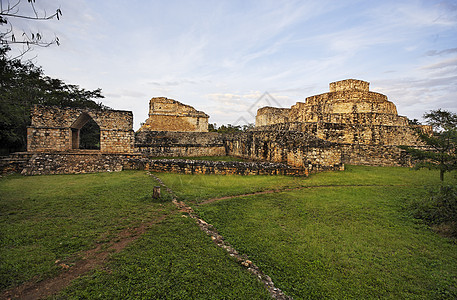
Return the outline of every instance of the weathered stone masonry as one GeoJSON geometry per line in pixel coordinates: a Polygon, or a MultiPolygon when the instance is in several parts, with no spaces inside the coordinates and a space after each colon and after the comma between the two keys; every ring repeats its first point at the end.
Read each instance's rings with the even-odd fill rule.
{"type": "Polygon", "coordinates": [[[150,157],[181,157],[204,156],[223,156],[227,155],[225,145],[224,135],[214,132],[182,132],[160,131],[152,131],[140,130],[135,135],[135,148],[144,155],[150,157]]]}
{"type": "Polygon", "coordinates": [[[161,131],[184,132],[208,132],[208,120],[209,116],[202,111],[198,111],[192,107],[181,103],[175,100],[162,97],[151,98],[149,105],[149,116],[145,123],[141,127],[138,131],[161,131]]]}
{"type": "Polygon", "coordinates": [[[128,111],[104,110],[69,108],[64,109],[55,107],[33,106],[31,113],[31,125],[27,130],[27,152],[34,152],[65,151],[79,149],[79,133],[81,128],[92,118],[100,128],[100,152],[105,153],[130,153],[134,151],[133,113],[128,111]]]}
{"type": "MultiPolygon", "coordinates": [[[[256,119],[256,130],[263,131],[294,130],[303,132],[323,140],[339,144],[339,148],[342,154],[342,163],[372,165],[411,165],[409,159],[405,153],[396,146],[401,145],[421,145],[414,130],[409,126],[409,120],[405,117],[398,115],[395,105],[387,99],[387,96],[374,92],[369,91],[369,83],[361,80],[349,79],[331,83],[328,93],[313,96],[306,98],[305,102],[298,102],[289,109],[280,109],[268,107],[259,109],[256,119]]],[[[422,130],[430,130],[426,126],[422,130]]]]}
{"type": "MultiPolygon", "coordinates": [[[[287,164],[294,171],[282,169],[278,174],[297,174],[296,170],[303,174],[325,170],[342,170],[345,164],[384,165],[394,165],[407,166],[411,164],[410,157],[396,146],[401,145],[421,146],[406,117],[398,116],[395,105],[384,95],[369,91],[369,83],[361,80],[349,79],[330,83],[329,92],[309,97],[303,102],[298,102],[290,108],[265,107],[258,110],[255,130],[236,134],[222,134],[207,132],[208,115],[180,102],[165,98],[151,98],[149,118],[137,133],[133,133],[133,117],[131,112],[108,110],[64,109],[35,106],[32,111],[32,124],[28,129],[28,153],[33,155],[27,162],[24,156],[12,159],[10,163],[5,162],[3,169],[10,170],[20,169],[25,165],[23,174],[51,174],[108,171],[133,168],[189,173],[262,174],[258,169],[248,170],[240,163],[237,167],[208,163],[158,161],[156,157],[180,157],[229,155],[251,160],[287,164]],[[100,151],[78,151],[79,131],[91,118],[100,128],[100,151]]],[[[268,174],[276,173],[269,169],[268,174]]]]}

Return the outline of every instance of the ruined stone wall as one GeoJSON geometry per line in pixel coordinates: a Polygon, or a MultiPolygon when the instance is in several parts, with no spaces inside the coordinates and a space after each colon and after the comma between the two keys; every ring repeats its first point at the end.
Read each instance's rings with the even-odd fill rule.
{"type": "Polygon", "coordinates": [[[31,126],[38,128],[68,128],[75,127],[75,124],[82,114],[88,114],[97,124],[101,130],[110,130],[114,129],[121,130],[132,130],[133,126],[133,115],[131,111],[108,110],[85,109],[75,108],[64,108],[44,106],[37,105],[31,108],[31,126]]]}
{"type": "Polygon", "coordinates": [[[27,151],[31,152],[40,151],[65,151],[71,148],[71,128],[61,128],[39,127],[27,127],[27,151]]]}
{"type": "Polygon", "coordinates": [[[322,139],[337,143],[363,144],[368,145],[415,145],[419,143],[416,133],[410,127],[396,126],[391,126],[373,125],[369,126],[359,125],[353,125],[337,123],[304,123],[302,128],[306,132],[312,132],[318,137],[322,139]]]}
{"type": "Polygon", "coordinates": [[[215,132],[204,132],[200,133],[194,132],[178,132],[156,131],[138,131],[135,136],[135,146],[141,154],[151,157],[184,157],[207,156],[223,156],[227,155],[226,152],[223,135],[215,132]]]}
{"type": "Polygon", "coordinates": [[[26,165],[22,172],[23,175],[40,175],[63,174],[77,174],[84,173],[107,172],[120,171],[124,169],[129,169],[129,160],[135,159],[139,159],[141,155],[135,154],[108,154],[98,153],[91,151],[81,151],[78,153],[35,153],[26,165]]]}
{"type": "Polygon", "coordinates": [[[188,132],[208,132],[208,120],[209,116],[202,111],[198,111],[192,107],[181,103],[175,100],[162,97],[159,97],[150,99],[149,110],[149,117],[141,127],[139,131],[165,131],[188,132]]]}
{"type": "Polygon", "coordinates": [[[127,131],[121,130],[104,130],[100,132],[101,148],[102,153],[129,153],[134,151],[134,130],[127,131]]]}
{"type": "Polygon", "coordinates": [[[236,162],[214,161],[164,159],[160,160],[155,160],[143,161],[143,169],[155,172],[165,172],[189,174],[205,174],[228,175],[283,175],[304,176],[308,176],[308,170],[301,168],[296,168],[283,164],[279,164],[264,162],[236,162]]]}
{"type": "Polygon", "coordinates": [[[261,126],[273,124],[285,123],[289,122],[289,115],[290,109],[286,108],[263,107],[263,108],[258,109],[255,122],[256,126],[261,126]]]}
{"type": "Polygon", "coordinates": [[[341,91],[337,92],[327,93],[306,98],[306,103],[299,102],[292,107],[289,116],[289,120],[293,122],[313,122],[335,120],[332,122],[340,122],[358,124],[358,120],[357,116],[361,116],[366,115],[366,117],[362,118],[374,125],[389,125],[382,122],[389,119],[390,125],[404,126],[407,118],[398,116],[396,108],[392,102],[388,101],[386,96],[372,92],[350,91],[341,91]]]}
{"type": "MultiPolygon", "coordinates": [[[[332,142],[335,146],[328,148],[321,148],[317,153],[315,160],[323,161],[320,157],[335,157],[333,151],[338,151],[341,156],[341,163],[346,164],[382,166],[411,166],[410,158],[405,151],[401,150],[397,145],[417,145],[421,147],[422,143],[418,138],[414,131],[410,127],[392,126],[369,126],[329,123],[303,123],[297,122],[291,123],[278,124],[256,128],[256,132],[284,132],[282,135],[288,138],[287,132],[294,132],[298,131],[324,140],[332,142]]],[[[292,153],[297,152],[297,150],[289,152],[292,153]]],[[[304,156],[301,153],[298,157],[304,156]]]]}
{"type": "MultiPolygon", "coordinates": [[[[341,161],[341,152],[337,145],[329,142],[318,139],[304,132],[286,130],[280,131],[275,129],[268,131],[256,131],[232,134],[206,133],[153,132],[136,132],[136,146],[139,152],[146,156],[153,157],[181,157],[204,156],[223,156],[228,155],[258,161],[264,161],[287,164],[293,167],[307,169],[311,172],[322,170],[342,168],[341,161]]],[[[282,124],[275,125],[279,128],[282,124]]]]}
{"type": "Polygon", "coordinates": [[[345,79],[347,80],[336,81],[338,82],[333,82],[329,84],[329,88],[330,92],[335,92],[339,91],[352,90],[369,91],[369,82],[353,79],[345,79]]]}
{"type": "Polygon", "coordinates": [[[277,124],[255,128],[256,131],[300,131],[324,140],[335,143],[346,144],[385,145],[395,146],[402,145],[421,145],[422,143],[412,128],[408,126],[390,126],[374,125],[366,126],[362,124],[358,125],[354,125],[341,123],[323,123],[325,122],[311,123],[291,122],[289,123],[277,124]]]}
{"type": "Polygon", "coordinates": [[[106,153],[125,153],[132,152],[134,143],[133,118],[132,112],[127,111],[105,110],[70,108],[65,108],[38,106],[34,106],[31,111],[31,125],[27,130],[27,151],[32,152],[66,151],[76,149],[79,147],[79,131],[91,118],[100,127],[100,151],[106,153]]]}
{"type": "Polygon", "coordinates": [[[310,173],[325,170],[338,170],[343,168],[341,157],[341,151],[337,144],[321,140],[303,132],[297,131],[252,131],[239,134],[235,134],[227,138],[226,143],[227,153],[232,156],[240,157],[248,159],[284,163],[294,167],[307,169],[310,173]]]}
{"type": "Polygon", "coordinates": [[[167,172],[187,174],[206,174],[229,175],[283,175],[304,176],[308,176],[308,170],[301,168],[296,168],[283,164],[277,164],[265,162],[235,162],[190,160],[174,159],[150,159],[138,154],[122,155],[124,154],[107,154],[84,152],[79,153],[37,153],[33,155],[22,171],[23,175],[73,174],[103,172],[116,172],[129,169],[142,170],[147,170],[155,172],[167,172]]]}
{"type": "Polygon", "coordinates": [[[410,167],[413,165],[413,161],[406,151],[402,150],[396,146],[370,145],[364,145],[346,144],[342,146],[342,160],[344,164],[376,166],[397,166],[410,167]]]}

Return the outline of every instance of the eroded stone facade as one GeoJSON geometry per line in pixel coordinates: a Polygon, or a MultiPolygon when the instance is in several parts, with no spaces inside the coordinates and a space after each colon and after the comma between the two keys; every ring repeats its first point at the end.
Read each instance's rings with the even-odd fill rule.
{"type": "Polygon", "coordinates": [[[215,132],[183,132],[161,131],[138,131],[135,135],[135,146],[139,152],[148,157],[184,157],[207,156],[223,156],[227,155],[225,145],[225,136],[215,132]]]}
{"type": "MultiPolygon", "coordinates": [[[[406,117],[398,116],[395,105],[384,95],[369,91],[369,82],[349,79],[331,83],[329,92],[309,97],[289,108],[264,107],[258,110],[255,128],[247,132],[232,134],[208,132],[208,115],[180,102],[165,98],[152,98],[150,102],[149,119],[134,136],[132,128],[133,117],[131,112],[108,110],[68,109],[36,106],[32,111],[32,124],[28,129],[28,152],[33,154],[24,168],[24,174],[50,174],[116,171],[123,169],[147,169],[158,171],[222,174],[274,174],[303,175],[324,170],[342,170],[345,164],[411,166],[410,157],[397,145],[409,145],[420,146],[420,142],[406,117]],[[223,155],[240,157],[254,161],[262,161],[288,165],[291,169],[270,169],[263,171],[256,166],[207,163],[157,161],[156,157],[223,156],[223,155]],[[91,118],[100,128],[100,151],[96,152],[76,150],[79,142],[79,131],[91,118]]],[[[18,160],[7,164],[11,170],[21,168],[27,161],[18,160]]],[[[422,130],[431,130],[425,126],[422,130]]]]}
{"type": "Polygon", "coordinates": [[[129,111],[105,110],[70,108],[47,107],[37,105],[32,108],[31,115],[31,125],[27,130],[27,152],[43,152],[79,150],[80,129],[91,119],[100,127],[100,152],[105,153],[129,153],[134,151],[133,113],[129,111]]]}
{"type": "MultiPolygon", "coordinates": [[[[403,152],[395,146],[402,145],[421,145],[415,131],[411,127],[407,118],[398,115],[395,104],[388,100],[387,96],[369,90],[369,83],[361,80],[349,79],[330,83],[329,92],[309,97],[303,102],[298,102],[289,109],[276,109],[268,107],[259,109],[256,119],[256,131],[297,131],[306,133],[320,139],[339,144],[339,148],[342,154],[342,163],[377,165],[406,165],[410,163],[403,152]]],[[[430,130],[426,126],[421,130],[430,130]]]]}
{"type": "Polygon", "coordinates": [[[202,111],[198,111],[191,106],[183,104],[175,100],[162,97],[159,97],[150,99],[149,108],[149,117],[141,127],[139,131],[162,131],[185,132],[208,132],[208,122],[209,116],[202,111]]]}

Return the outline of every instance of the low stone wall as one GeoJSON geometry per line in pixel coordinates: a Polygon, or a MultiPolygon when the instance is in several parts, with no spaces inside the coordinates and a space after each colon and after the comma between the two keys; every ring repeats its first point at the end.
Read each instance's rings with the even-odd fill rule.
{"type": "Polygon", "coordinates": [[[130,159],[139,159],[141,155],[130,154],[104,154],[97,151],[91,153],[87,152],[73,153],[35,153],[30,159],[21,173],[24,175],[38,175],[61,174],[75,174],[84,173],[107,172],[120,171],[124,169],[124,166],[129,166],[126,162],[130,159]]]}
{"type": "Polygon", "coordinates": [[[189,174],[207,174],[230,175],[283,175],[304,176],[308,176],[309,173],[307,169],[301,168],[295,168],[284,164],[280,164],[264,162],[236,162],[214,161],[188,160],[176,159],[162,159],[158,160],[146,160],[134,162],[134,163],[143,165],[136,168],[143,169],[155,172],[165,172],[189,174]]]}
{"type": "Polygon", "coordinates": [[[174,159],[149,159],[137,154],[127,154],[79,153],[35,153],[22,168],[22,175],[76,174],[83,173],[107,172],[120,171],[126,169],[147,170],[155,172],[167,172],[189,174],[208,174],[231,175],[282,175],[307,176],[309,173],[308,169],[302,168],[297,168],[282,164],[263,162],[239,162],[209,161],[174,159]]]}
{"type": "Polygon", "coordinates": [[[179,132],[157,131],[138,131],[135,136],[135,146],[141,154],[150,157],[184,157],[207,156],[223,156],[227,155],[224,142],[224,136],[221,134],[213,132],[179,132]]]}
{"type": "Polygon", "coordinates": [[[412,167],[415,163],[407,152],[396,146],[367,145],[346,144],[348,145],[342,145],[342,160],[344,164],[376,166],[395,166],[412,167]]]}
{"type": "Polygon", "coordinates": [[[17,152],[19,153],[14,153],[12,154],[8,157],[4,157],[0,159],[0,175],[4,175],[12,173],[21,173],[21,172],[26,166],[29,160],[32,156],[32,154],[31,153],[23,152],[17,152]]]}

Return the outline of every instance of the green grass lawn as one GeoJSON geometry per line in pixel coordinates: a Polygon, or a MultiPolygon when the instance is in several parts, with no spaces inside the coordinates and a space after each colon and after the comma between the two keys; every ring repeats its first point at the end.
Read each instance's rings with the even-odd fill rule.
{"type": "MultiPolygon", "coordinates": [[[[425,193],[422,184],[437,181],[437,172],[423,171],[415,172],[400,168],[348,167],[346,172],[322,173],[305,180],[305,185],[316,186],[331,184],[340,185],[333,187],[317,187],[276,194],[260,195],[224,200],[197,207],[199,214],[208,222],[214,225],[223,236],[240,252],[245,253],[271,277],[277,286],[295,299],[375,299],[379,298],[396,299],[454,299],[457,295],[457,245],[455,241],[443,238],[435,234],[426,226],[411,217],[407,210],[408,204],[425,193]],[[349,184],[375,186],[344,186],[349,184]]],[[[448,175],[450,183],[454,177],[448,175]]]]}
{"type": "Polygon", "coordinates": [[[168,202],[161,203],[151,201],[153,187],[158,184],[144,172],[128,171],[120,173],[104,173],[80,175],[64,175],[24,177],[15,175],[0,180],[0,243],[1,258],[0,263],[0,281],[2,289],[16,285],[33,278],[44,278],[56,274],[60,268],[55,264],[56,260],[72,262],[80,251],[94,248],[97,244],[107,242],[123,229],[138,226],[143,222],[152,220],[175,208],[168,202]]]}
{"type": "Polygon", "coordinates": [[[176,214],[160,224],[155,225],[138,241],[118,255],[108,265],[108,269],[99,270],[76,281],[73,285],[59,295],[56,299],[202,299],[270,299],[269,295],[264,287],[222,249],[215,246],[210,238],[196,226],[195,221],[176,214]]]}
{"type": "Polygon", "coordinates": [[[200,174],[194,175],[163,173],[156,173],[156,175],[162,179],[164,183],[174,191],[180,200],[199,202],[213,198],[228,196],[238,195],[269,190],[292,188],[300,187],[304,185],[305,177],[279,176],[260,175],[258,176],[225,175],[204,175],[200,174]]]}
{"type": "MultiPolygon", "coordinates": [[[[330,172],[315,174],[307,178],[280,176],[236,176],[157,174],[183,200],[191,203],[201,216],[215,227],[237,250],[248,255],[284,291],[295,299],[368,299],[388,298],[393,299],[454,299],[457,294],[457,245],[455,240],[440,237],[427,226],[412,217],[408,210],[409,203],[423,195],[427,185],[438,184],[439,173],[426,170],[414,171],[404,168],[359,167],[348,166],[344,172],[330,172]],[[197,205],[206,199],[269,190],[301,187],[297,190],[221,200],[209,204],[197,205]]],[[[104,268],[99,268],[77,280],[56,298],[61,299],[74,298],[123,299],[128,298],[165,299],[267,299],[268,295],[260,284],[224,251],[216,247],[191,219],[182,217],[171,204],[169,194],[161,201],[151,201],[152,189],[157,183],[143,171],[126,171],[117,173],[20,177],[10,176],[0,179],[0,276],[3,289],[31,280],[49,277],[61,271],[55,264],[56,260],[72,261],[79,259],[78,253],[114,238],[123,229],[166,216],[161,222],[152,225],[145,234],[111,259],[104,268]]],[[[447,183],[457,184],[455,173],[446,176],[447,183]]]]}

